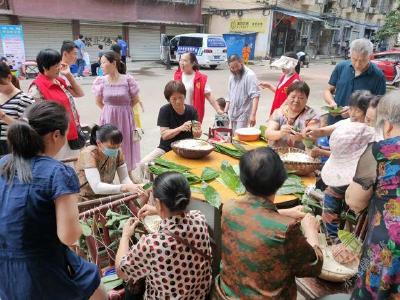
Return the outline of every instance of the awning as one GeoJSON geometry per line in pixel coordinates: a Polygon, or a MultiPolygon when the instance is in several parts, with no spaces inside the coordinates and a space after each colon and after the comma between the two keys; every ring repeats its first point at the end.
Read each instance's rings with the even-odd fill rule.
{"type": "Polygon", "coordinates": [[[312,21],[317,21],[324,22],[324,20],[313,16],[297,12],[294,12],[282,10],[277,9],[273,11],[279,12],[286,15],[295,17],[299,19],[302,19],[312,21]]]}

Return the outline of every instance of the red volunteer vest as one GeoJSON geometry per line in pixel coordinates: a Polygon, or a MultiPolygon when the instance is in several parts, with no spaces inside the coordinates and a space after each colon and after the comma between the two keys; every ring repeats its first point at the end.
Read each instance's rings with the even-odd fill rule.
{"type": "MultiPolygon", "coordinates": [[[[193,101],[193,105],[197,111],[198,115],[198,121],[202,123],[204,117],[205,105],[205,88],[207,80],[207,76],[203,74],[198,71],[195,71],[194,84],[193,101]]],[[[182,72],[179,67],[178,69],[174,75],[174,80],[177,80],[182,81],[182,72]]]]}
{"type": "MultiPolygon", "coordinates": [[[[39,73],[39,74],[36,78],[32,83],[32,85],[35,84],[43,96],[45,100],[55,102],[61,105],[65,108],[69,118],[69,125],[67,139],[70,140],[76,140],[78,137],[76,125],[73,115],[68,97],[62,89],[56,84],[51,81],[43,74],[39,73]]],[[[65,81],[59,77],[57,79],[66,89],[67,87],[65,81]]]]}
{"type": "MultiPolygon", "coordinates": [[[[297,80],[301,80],[299,75],[296,71],[291,77],[290,79],[286,81],[283,85],[278,88],[277,88],[271,109],[270,115],[272,115],[275,110],[281,107],[281,106],[285,101],[287,97],[287,93],[286,93],[288,86],[292,83],[297,80]]],[[[282,75],[279,81],[278,86],[280,85],[283,80],[285,76],[286,75],[282,75]]]]}

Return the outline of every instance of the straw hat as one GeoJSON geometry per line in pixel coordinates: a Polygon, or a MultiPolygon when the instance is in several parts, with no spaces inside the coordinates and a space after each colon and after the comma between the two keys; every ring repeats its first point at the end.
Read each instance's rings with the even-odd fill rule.
{"type": "Polygon", "coordinates": [[[272,67],[276,67],[280,69],[290,69],[295,68],[298,62],[298,60],[297,59],[285,56],[281,56],[278,60],[274,61],[271,65],[272,67]]]}
{"type": "Polygon", "coordinates": [[[375,130],[367,124],[355,122],[349,122],[339,126],[334,130],[330,138],[330,144],[331,154],[324,166],[321,172],[321,176],[324,183],[329,186],[344,186],[350,184],[355,174],[359,159],[364,152],[370,142],[375,141],[375,130]]]}

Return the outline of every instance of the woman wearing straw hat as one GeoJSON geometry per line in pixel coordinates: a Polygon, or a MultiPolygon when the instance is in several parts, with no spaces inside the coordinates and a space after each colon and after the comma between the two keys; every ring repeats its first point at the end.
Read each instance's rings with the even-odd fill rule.
{"type": "Polygon", "coordinates": [[[400,104],[399,99],[400,93],[396,91],[386,95],[380,100],[377,109],[376,129],[383,132],[384,140],[370,145],[360,158],[355,175],[346,193],[346,202],[356,213],[368,208],[368,229],[365,239],[365,244],[360,262],[358,279],[351,299],[398,299],[400,286],[400,179],[400,104]]]}
{"type": "Polygon", "coordinates": [[[288,53],[282,57],[271,64],[272,67],[276,67],[281,69],[283,74],[280,78],[277,87],[265,81],[260,82],[259,85],[262,89],[268,89],[275,93],[273,103],[271,108],[270,115],[272,115],[275,110],[281,107],[282,104],[286,101],[287,95],[287,89],[293,82],[301,80],[300,76],[295,70],[298,63],[297,58],[295,54],[288,53]]]}

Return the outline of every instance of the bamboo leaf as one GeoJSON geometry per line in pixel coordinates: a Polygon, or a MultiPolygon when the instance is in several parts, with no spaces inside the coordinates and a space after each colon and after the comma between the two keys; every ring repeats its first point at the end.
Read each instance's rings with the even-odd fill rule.
{"type": "Polygon", "coordinates": [[[277,192],[278,195],[302,194],[304,194],[305,190],[305,186],[302,182],[301,177],[298,176],[293,174],[289,174],[287,179],[282,186],[277,192]]]}
{"type": "Polygon", "coordinates": [[[92,235],[92,231],[90,226],[82,221],[80,221],[80,225],[82,229],[82,234],[86,237],[90,236],[92,235]]]}
{"type": "Polygon", "coordinates": [[[157,164],[166,168],[174,170],[179,170],[180,172],[184,172],[190,170],[190,168],[167,160],[165,159],[159,158],[157,158],[153,161],[157,164]]]}
{"type": "Polygon", "coordinates": [[[245,194],[246,190],[241,181],[239,177],[234,170],[231,164],[227,161],[223,161],[221,165],[221,168],[220,177],[224,183],[229,189],[233,190],[236,194],[240,195],[245,194]]]}
{"type": "Polygon", "coordinates": [[[209,167],[205,167],[202,172],[201,179],[204,181],[209,181],[214,179],[218,177],[219,175],[217,171],[209,167]]]}
{"type": "Polygon", "coordinates": [[[104,276],[101,280],[107,292],[108,292],[123,284],[123,280],[119,278],[118,277],[116,274],[112,274],[110,275],[104,276]]]}
{"type": "Polygon", "coordinates": [[[362,244],[354,234],[345,230],[338,230],[338,236],[340,240],[342,243],[353,251],[357,253],[359,253],[361,252],[362,244]]]}
{"type": "Polygon", "coordinates": [[[234,149],[230,147],[218,143],[214,143],[215,151],[225,155],[227,155],[237,159],[241,159],[239,158],[245,153],[237,149],[234,149]]]}
{"type": "Polygon", "coordinates": [[[149,182],[145,184],[144,183],[143,188],[145,190],[147,190],[153,187],[153,183],[151,182],[149,182]]]}
{"type": "Polygon", "coordinates": [[[203,182],[201,188],[203,194],[207,202],[213,206],[217,208],[219,208],[221,204],[221,198],[219,194],[215,189],[215,188],[211,186],[205,182],[203,182]]]}
{"type": "Polygon", "coordinates": [[[190,188],[192,193],[202,194],[203,192],[201,188],[202,187],[191,185],[190,188]]]}

